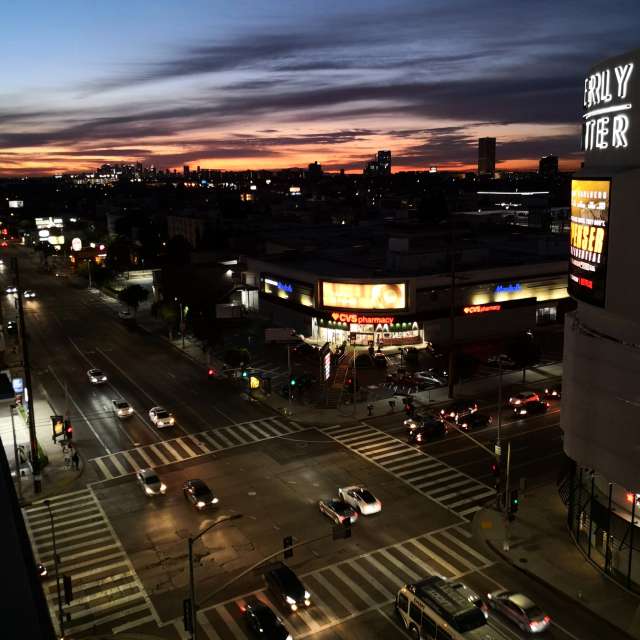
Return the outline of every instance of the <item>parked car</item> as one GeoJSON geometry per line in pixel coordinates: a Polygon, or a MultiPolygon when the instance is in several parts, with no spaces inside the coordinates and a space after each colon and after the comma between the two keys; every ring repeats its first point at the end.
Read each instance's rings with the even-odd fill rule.
{"type": "Polygon", "coordinates": [[[17,325],[16,321],[12,320],[8,320],[6,324],[6,330],[8,334],[13,334],[17,333],[17,325]]]}
{"type": "Polygon", "coordinates": [[[7,294],[12,294],[17,293],[17,287],[13,286],[9,286],[5,290],[7,294]]]}
{"type": "Polygon", "coordinates": [[[434,368],[426,370],[416,372],[412,375],[418,380],[427,383],[430,385],[442,386],[447,383],[447,377],[443,375],[437,373],[435,369],[434,368]]]}
{"type": "Polygon", "coordinates": [[[139,484],[141,485],[147,496],[164,495],[167,489],[166,485],[162,482],[154,470],[149,468],[141,469],[136,472],[136,478],[139,484]]]}
{"type": "Polygon", "coordinates": [[[417,428],[411,431],[408,435],[407,440],[409,444],[420,444],[437,439],[445,436],[447,432],[447,428],[444,422],[440,420],[429,419],[420,423],[417,428]]]}
{"type": "Polygon", "coordinates": [[[493,591],[487,595],[489,606],[492,609],[502,614],[522,630],[531,633],[539,633],[547,629],[551,621],[550,617],[543,612],[542,609],[526,596],[522,594],[510,592],[506,590],[493,591]]]}
{"type": "Polygon", "coordinates": [[[514,415],[518,418],[523,417],[529,415],[534,415],[546,413],[549,407],[549,402],[537,400],[538,401],[532,401],[522,405],[513,407],[514,415]]]}
{"type": "Polygon", "coordinates": [[[213,494],[211,490],[205,482],[199,479],[192,479],[185,482],[183,486],[183,493],[185,497],[196,509],[201,510],[210,507],[219,503],[219,499],[213,494]]]}
{"type": "Polygon", "coordinates": [[[107,382],[107,377],[105,373],[100,369],[94,368],[87,371],[87,376],[89,380],[92,384],[102,384],[107,382]]]}
{"type": "Polygon", "coordinates": [[[492,423],[492,417],[488,415],[475,412],[459,419],[459,427],[465,430],[473,430],[485,428],[492,423]]]}
{"type": "Polygon", "coordinates": [[[500,354],[498,355],[490,356],[487,360],[487,364],[491,366],[499,367],[501,363],[502,368],[507,369],[513,369],[518,367],[514,360],[505,354],[500,354]]]}
{"type": "Polygon", "coordinates": [[[562,386],[559,382],[559,384],[549,386],[549,387],[545,388],[544,394],[545,398],[550,399],[560,399],[561,397],[562,386]]]}
{"type": "Polygon", "coordinates": [[[303,607],[309,607],[311,603],[311,596],[293,570],[283,563],[278,563],[276,566],[264,573],[264,579],[269,589],[282,600],[284,606],[294,612],[303,607]]]}
{"type": "Polygon", "coordinates": [[[341,499],[349,504],[356,509],[363,515],[368,515],[380,512],[382,507],[381,503],[366,487],[354,485],[338,489],[338,494],[341,499]]]}
{"type": "Polygon", "coordinates": [[[134,412],[133,408],[125,400],[117,399],[112,400],[112,404],[114,412],[118,418],[127,418],[132,416],[134,412]]]}
{"type": "Polygon", "coordinates": [[[443,419],[457,422],[462,418],[472,413],[475,413],[478,409],[478,402],[471,400],[465,400],[463,401],[456,401],[445,407],[440,410],[440,414],[443,419]]]}
{"type": "Polygon", "coordinates": [[[244,609],[244,619],[251,634],[256,638],[262,638],[266,640],[292,640],[292,636],[290,635],[283,622],[270,607],[256,599],[257,600],[247,603],[244,609]]]}
{"type": "Polygon", "coordinates": [[[354,524],[358,517],[358,513],[351,505],[340,499],[332,498],[331,499],[319,500],[318,505],[321,512],[338,524],[343,524],[347,519],[352,524],[354,524]]]}
{"type": "Polygon", "coordinates": [[[414,415],[404,420],[403,424],[408,434],[421,426],[423,422],[428,421],[437,421],[441,422],[440,417],[425,411],[416,411],[414,415]]]}
{"type": "Polygon", "coordinates": [[[518,406],[525,404],[529,402],[536,402],[540,400],[538,393],[534,391],[523,391],[513,395],[509,397],[508,404],[513,407],[518,406]]]}
{"type": "Polygon", "coordinates": [[[174,426],[175,422],[175,419],[173,415],[161,406],[157,406],[149,409],[149,417],[152,423],[159,428],[174,426]]]}
{"type": "Polygon", "coordinates": [[[381,353],[376,353],[373,358],[374,362],[374,365],[379,368],[387,368],[389,362],[387,356],[384,354],[380,352],[381,353]]]}
{"type": "Polygon", "coordinates": [[[36,297],[36,293],[33,290],[27,289],[23,291],[23,297],[26,299],[32,299],[36,297]]]}

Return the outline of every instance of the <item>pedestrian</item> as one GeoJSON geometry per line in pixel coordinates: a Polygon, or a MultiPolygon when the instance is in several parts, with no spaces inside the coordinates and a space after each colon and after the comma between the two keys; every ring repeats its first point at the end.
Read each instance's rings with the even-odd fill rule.
{"type": "Polygon", "coordinates": [[[73,455],[71,459],[73,464],[74,469],[77,471],[79,470],[79,460],[80,462],[79,456],[77,450],[74,449],[73,455]]]}
{"type": "Polygon", "coordinates": [[[64,468],[66,469],[70,469],[71,467],[71,457],[70,453],[68,449],[64,449],[64,468]]]}
{"type": "Polygon", "coordinates": [[[373,414],[374,405],[372,404],[368,404],[367,407],[368,412],[368,416],[372,416],[373,414]]]}

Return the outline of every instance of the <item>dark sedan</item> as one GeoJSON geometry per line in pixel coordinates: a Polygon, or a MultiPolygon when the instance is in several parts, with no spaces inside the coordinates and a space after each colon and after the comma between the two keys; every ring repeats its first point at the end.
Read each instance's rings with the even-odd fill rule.
{"type": "Polygon", "coordinates": [[[185,497],[196,509],[201,510],[214,505],[218,504],[219,500],[212,492],[205,482],[199,479],[193,479],[185,482],[183,489],[185,497]]]}
{"type": "Polygon", "coordinates": [[[521,418],[530,415],[537,415],[546,413],[549,407],[549,402],[537,400],[539,401],[532,401],[522,405],[513,408],[513,413],[516,418],[521,418]]]}
{"type": "Polygon", "coordinates": [[[459,419],[459,425],[461,429],[468,430],[470,431],[484,428],[488,426],[492,423],[492,417],[488,415],[475,412],[459,419]]]}
{"type": "Polygon", "coordinates": [[[264,578],[269,589],[282,600],[284,606],[294,612],[303,607],[309,607],[311,603],[310,599],[311,595],[306,589],[295,573],[284,563],[280,563],[265,573],[264,578]]]}
{"type": "Polygon", "coordinates": [[[409,432],[407,440],[409,444],[419,444],[444,437],[447,432],[447,428],[444,422],[440,420],[429,419],[421,422],[416,428],[409,432]]]}
{"type": "Polygon", "coordinates": [[[274,613],[272,609],[265,604],[257,600],[247,604],[244,613],[246,623],[253,637],[268,640],[291,640],[292,637],[284,625],[282,620],[274,613]]]}

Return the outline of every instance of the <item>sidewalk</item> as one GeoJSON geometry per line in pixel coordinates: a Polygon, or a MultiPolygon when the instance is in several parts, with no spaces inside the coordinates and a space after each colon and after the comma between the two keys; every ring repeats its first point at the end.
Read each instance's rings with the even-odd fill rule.
{"type": "Polygon", "coordinates": [[[509,551],[504,551],[505,526],[502,514],[490,509],[478,511],[472,524],[474,536],[486,545],[501,559],[523,573],[530,579],[541,583],[551,590],[573,600],[577,609],[586,608],[615,627],[609,637],[623,638],[620,629],[630,638],[640,638],[640,597],[633,595],[605,576],[587,560],[574,543],[566,526],[566,507],[562,502],[554,485],[546,485],[527,492],[522,496],[516,518],[509,526],[509,551]]]}
{"type": "MultiPolygon", "coordinates": [[[[42,398],[41,389],[36,395],[36,399],[34,405],[37,439],[49,462],[41,471],[41,481],[42,491],[35,494],[33,476],[27,465],[23,465],[23,473],[18,486],[18,478],[13,477],[21,506],[25,506],[53,495],[64,493],[81,477],[84,470],[84,462],[81,449],[78,450],[80,458],[79,469],[65,468],[65,457],[60,443],[54,444],[52,440],[52,426],[50,417],[54,413],[47,400],[42,398]]],[[[29,441],[28,426],[25,413],[21,411],[14,411],[14,420],[16,435],[16,441],[18,445],[26,445],[24,449],[29,450],[29,441]]],[[[10,418],[2,418],[2,441],[12,473],[16,471],[13,435],[8,434],[4,423],[8,421],[10,428],[10,418]]]]}

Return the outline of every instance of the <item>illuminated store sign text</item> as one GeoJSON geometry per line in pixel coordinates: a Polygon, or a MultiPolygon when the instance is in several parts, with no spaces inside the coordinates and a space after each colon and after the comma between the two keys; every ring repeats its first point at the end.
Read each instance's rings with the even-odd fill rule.
{"type": "Polygon", "coordinates": [[[497,285],[495,289],[495,293],[511,293],[520,291],[522,289],[522,285],[519,283],[513,283],[515,284],[501,285],[502,284],[497,285]]]}
{"type": "Polygon", "coordinates": [[[594,149],[603,150],[610,147],[618,149],[629,147],[627,135],[630,125],[630,118],[626,112],[632,109],[631,102],[624,102],[627,98],[629,81],[634,69],[634,63],[627,63],[610,69],[606,69],[593,73],[585,79],[583,104],[586,111],[583,116],[585,120],[583,139],[584,150],[589,151],[594,149]]]}
{"type": "Polygon", "coordinates": [[[339,322],[358,324],[392,324],[395,318],[392,315],[387,317],[383,316],[380,317],[362,316],[352,313],[339,312],[335,312],[330,315],[334,321],[339,322]]]}
{"type": "Polygon", "coordinates": [[[464,314],[475,314],[491,312],[497,312],[501,311],[502,306],[499,304],[494,304],[492,305],[475,305],[466,307],[465,306],[463,310],[464,314]]]}

